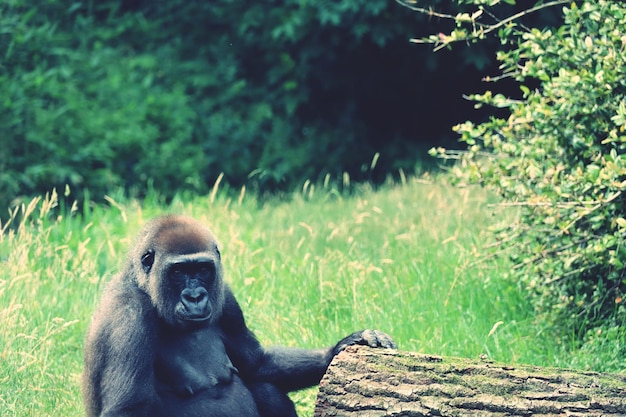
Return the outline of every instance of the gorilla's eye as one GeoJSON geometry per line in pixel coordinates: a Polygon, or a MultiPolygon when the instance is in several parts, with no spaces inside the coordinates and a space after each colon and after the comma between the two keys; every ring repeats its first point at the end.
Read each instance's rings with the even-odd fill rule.
{"type": "Polygon", "coordinates": [[[214,276],[216,271],[216,267],[214,263],[212,262],[201,262],[196,266],[196,270],[198,274],[202,276],[206,279],[212,279],[214,276]]]}
{"type": "Polygon", "coordinates": [[[155,254],[153,250],[148,250],[141,258],[141,262],[143,269],[145,273],[149,273],[153,265],[155,257],[155,254]]]}

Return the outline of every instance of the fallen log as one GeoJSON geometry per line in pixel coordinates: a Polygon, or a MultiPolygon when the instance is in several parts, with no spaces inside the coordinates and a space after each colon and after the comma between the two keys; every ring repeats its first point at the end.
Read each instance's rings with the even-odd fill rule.
{"type": "Polygon", "coordinates": [[[468,360],[357,346],[347,348],[334,359],[321,382],[314,417],[357,417],[482,416],[626,416],[626,375],[523,366],[508,366],[484,360],[468,360]]]}

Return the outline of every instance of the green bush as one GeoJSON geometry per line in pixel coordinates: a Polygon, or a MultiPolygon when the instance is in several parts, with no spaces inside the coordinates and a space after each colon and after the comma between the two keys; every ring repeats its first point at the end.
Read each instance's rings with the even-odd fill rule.
{"type": "MultiPolygon", "coordinates": [[[[97,11],[88,12],[78,7],[65,7],[62,1],[4,4],[0,19],[0,46],[5,58],[0,67],[0,94],[3,110],[0,115],[3,152],[0,156],[0,201],[4,206],[14,197],[68,185],[78,190],[87,186],[98,192],[124,187],[144,187],[149,178],[157,179],[164,188],[174,189],[183,178],[200,179],[206,161],[191,147],[194,116],[184,90],[156,82],[162,67],[154,56],[108,45],[110,38],[142,26],[139,15],[109,16],[109,25],[97,25],[97,11]]],[[[104,3],[102,11],[114,3],[104,3]]]]}
{"type": "Polygon", "coordinates": [[[430,17],[418,16],[389,0],[351,0],[334,3],[299,0],[253,4],[220,0],[207,2],[183,1],[112,0],[77,2],[70,0],[0,0],[0,161],[0,208],[15,199],[70,185],[77,198],[81,189],[88,189],[95,198],[119,188],[142,195],[151,186],[167,197],[182,191],[206,192],[220,174],[234,187],[251,182],[263,190],[290,187],[305,180],[340,176],[347,171],[353,179],[381,179],[400,168],[413,172],[426,141],[430,146],[443,136],[454,137],[446,126],[459,121],[457,107],[445,98],[450,85],[466,84],[468,72],[486,64],[486,48],[461,49],[456,56],[431,53],[408,42],[411,34],[437,25],[430,17]],[[375,173],[367,168],[376,153],[380,155],[375,173]]]}
{"type": "Polygon", "coordinates": [[[478,105],[487,104],[510,110],[508,118],[493,118],[487,123],[477,124],[467,122],[455,127],[470,150],[454,170],[462,178],[495,187],[509,204],[520,209],[518,220],[498,230],[498,248],[506,251],[516,264],[510,274],[535,296],[536,306],[558,324],[580,336],[598,324],[622,323],[626,316],[624,293],[626,289],[626,162],[624,154],[626,147],[626,8],[622,2],[596,0],[570,4],[563,8],[565,23],[557,29],[527,30],[513,24],[500,28],[500,38],[511,47],[497,54],[505,77],[513,77],[520,85],[521,97],[517,99],[490,92],[473,96],[478,105]]]}

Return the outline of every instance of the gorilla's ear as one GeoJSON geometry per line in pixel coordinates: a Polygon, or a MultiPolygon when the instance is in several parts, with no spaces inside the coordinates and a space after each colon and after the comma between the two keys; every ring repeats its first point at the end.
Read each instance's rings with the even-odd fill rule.
{"type": "Polygon", "coordinates": [[[146,274],[149,273],[153,265],[155,257],[155,253],[154,250],[148,250],[141,258],[141,262],[143,269],[146,274]]]}

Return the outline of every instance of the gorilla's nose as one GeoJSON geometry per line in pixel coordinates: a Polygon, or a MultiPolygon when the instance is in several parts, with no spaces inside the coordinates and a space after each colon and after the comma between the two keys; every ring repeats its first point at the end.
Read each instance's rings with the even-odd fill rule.
{"type": "Polygon", "coordinates": [[[211,315],[211,312],[208,291],[202,287],[196,287],[194,288],[187,288],[182,291],[179,305],[182,309],[177,309],[177,315],[184,320],[189,321],[203,321],[209,319],[211,315]]]}
{"type": "Polygon", "coordinates": [[[211,318],[211,305],[208,291],[202,287],[189,287],[180,292],[180,299],[176,306],[175,313],[177,318],[183,321],[193,321],[198,322],[205,321],[211,318]]]}
{"type": "Polygon", "coordinates": [[[200,305],[205,303],[208,297],[208,293],[205,288],[200,287],[195,288],[188,288],[183,290],[181,294],[182,301],[186,307],[191,308],[196,308],[200,305]]]}

